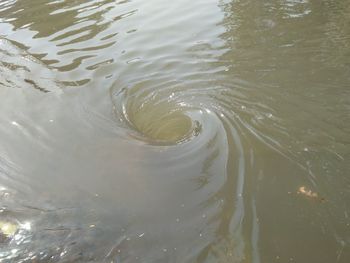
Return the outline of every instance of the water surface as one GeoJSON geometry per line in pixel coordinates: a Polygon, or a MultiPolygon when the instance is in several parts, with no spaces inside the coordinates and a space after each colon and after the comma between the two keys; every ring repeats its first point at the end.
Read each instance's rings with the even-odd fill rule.
{"type": "Polygon", "coordinates": [[[0,262],[119,262],[201,262],[268,263],[275,262],[322,263],[350,261],[350,20],[350,2],[326,0],[219,1],[215,0],[186,1],[96,0],[89,1],[9,0],[0,3],[0,262]]]}

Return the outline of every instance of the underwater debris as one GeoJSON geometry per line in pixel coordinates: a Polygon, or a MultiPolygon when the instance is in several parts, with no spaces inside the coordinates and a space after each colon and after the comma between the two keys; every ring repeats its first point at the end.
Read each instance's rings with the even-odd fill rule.
{"type": "Polygon", "coordinates": [[[8,239],[15,235],[18,229],[18,225],[14,223],[6,221],[0,221],[0,243],[3,242],[8,239]]]}

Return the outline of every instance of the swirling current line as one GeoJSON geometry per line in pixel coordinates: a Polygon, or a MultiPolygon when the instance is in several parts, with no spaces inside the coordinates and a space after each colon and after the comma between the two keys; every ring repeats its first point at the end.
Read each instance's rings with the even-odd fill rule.
{"type": "MultiPolygon", "coordinates": [[[[189,155],[201,150],[203,146],[218,138],[222,141],[220,145],[225,157],[226,175],[225,182],[218,191],[217,195],[229,193],[229,199],[223,210],[228,211],[231,215],[229,220],[222,220],[219,226],[222,232],[226,232],[231,240],[235,240],[235,252],[238,258],[244,258],[244,243],[241,225],[244,217],[244,201],[243,196],[245,176],[246,156],[237,122],[232,119],[233,112],[224,105],[220,104],[217,95],[229,89],[209,80],[205,85],[202,81],[191,83],[192,87],[188,88],[185,81],[157,80],[156,84],[154,80],[139,80],[135,83],[121,87],[117,81],[111,90],[111,94],[115,115],[120,127],[124,128],[130,137],[134,138],[136,142],[141,142],[150,147],[156,148],[163,147],[170,151],[181,147],[181,154],[189,155]]],[[[198,257],[205,257],[210,252],[210,248],[206,248],[198,257]]]]}

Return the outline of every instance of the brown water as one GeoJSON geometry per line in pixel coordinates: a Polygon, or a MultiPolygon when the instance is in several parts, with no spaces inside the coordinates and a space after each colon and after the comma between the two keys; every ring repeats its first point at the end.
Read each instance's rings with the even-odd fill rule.
{"type": "Polygon", "coordinates": [[[227,1],[205,0],[196,1],[84,0],[7,0],[0,4],[0,262],[93,262],[97,263],[144,262],[266,263],[279,262],[317,263],[350,262],[350,1],[316,0],[227,1]]]}

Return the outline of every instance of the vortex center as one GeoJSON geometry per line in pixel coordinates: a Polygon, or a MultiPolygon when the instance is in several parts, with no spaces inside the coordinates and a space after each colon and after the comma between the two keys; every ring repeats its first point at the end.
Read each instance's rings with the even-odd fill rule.
{"type": "Polygon", "coordinates": [[[175,143],[184,139],[191,132],[192,128],[192,122],[191,118],[182,112],[178,111],[172,112],[168,112],[164,115],[164,111],[158,112],[151,111],[153,112],[145,112],[142,114],[142,118],[137,118],[132,121],[138,131],[150,139],[157,141],[163,141],[171,143],[175,143]]]}

